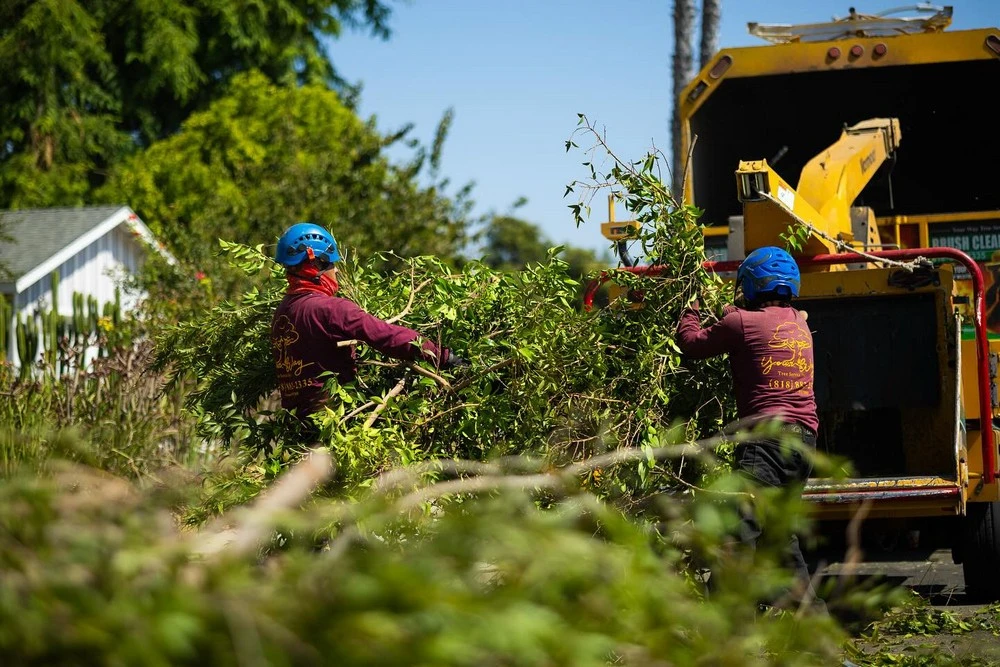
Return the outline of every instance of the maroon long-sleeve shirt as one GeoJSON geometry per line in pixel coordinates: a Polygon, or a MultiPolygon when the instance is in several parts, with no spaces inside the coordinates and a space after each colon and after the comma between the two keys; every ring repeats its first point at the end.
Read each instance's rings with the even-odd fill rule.
{"type": "Polygon", "coordinates": [[[356,379],[355,345],[337,346],[340,341],[359,340],[390,357],[405,360],[423,359],[440,363],[442,354],[448,354],[426,339],[417,345],[419,334],[412,329],[391,324],[371,315],[350,300],[315,292],[287,294],[279,305],[272,320],[271,343],[283,408],[296,411],[300,417],[315,412],[328,397],[322,389],[326,379],[320,377],[322,373],[333,372],[342,384],[356,379]]]}
{"type": "Polygon", "coordinates": [[[706,328],[702,328],[698,311],[689,309],[682,314],[677,331],[678,345],[683,353],[690,357],[701,359],[728,353],[736,393],[738,416],[742,418],[771,416],[815,430],[819,429],[814,390],[814,363],[812,335],[801,312],[791,307],[769,306],[758,310],[751,310],[729,307],[721,320],[706,328]]]}

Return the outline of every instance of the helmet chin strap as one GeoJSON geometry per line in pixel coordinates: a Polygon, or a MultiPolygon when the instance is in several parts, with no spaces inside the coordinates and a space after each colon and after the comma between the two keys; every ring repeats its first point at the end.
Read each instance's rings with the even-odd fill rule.
{"type": "Polygon", "coordinates": [[[304,276],[313,282],[319,284],[321,280],[321,273],[313,263],[315,260],[315,253],[311,247],[306,247],[306,252],[308,263],[308,269],[315,269],[316,271],[314,275],[308,275],[304,276]]]}
{"type": "Polygon", "coordinates": [[[316,258],[315,254],[312,248],[306,247],[307,260],[300,265],[300,270],[294,272],[290,271],[291,274],[319,285],[321,281],[322,273],[314,263],[316,258]]]}

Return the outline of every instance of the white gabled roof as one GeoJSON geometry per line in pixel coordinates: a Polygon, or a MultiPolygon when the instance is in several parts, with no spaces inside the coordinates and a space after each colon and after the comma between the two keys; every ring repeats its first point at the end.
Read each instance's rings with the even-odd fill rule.
{"type": "Polygon", "coordinates": [[[0,227],[11,240],[0,240],[0,265],[6,266],[12,275],[6,282],[0,282],[0,292],[20,293],[113,229],[123,224],[172,265],[177,261],[155,237],[133,210],[127,206],[101,206],[95,207],[32,209],[0,212],[0,227]]]}

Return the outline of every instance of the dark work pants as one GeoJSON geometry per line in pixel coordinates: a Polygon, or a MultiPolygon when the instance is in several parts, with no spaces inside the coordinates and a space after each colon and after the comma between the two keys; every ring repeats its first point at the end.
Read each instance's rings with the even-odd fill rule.
{"type": "MultiPolygon", "coordinates": [[[[811,472],[811,464],[800,451],[782,445],[780,439],[764,439],[738,444],[734,454],[736,466],[740,473],[752,478],[759,485],[773,487],[803,488],[811,472]]],[[[763,529],[752,508],[742,510],[738,536],[741,543],[754,551],[763,529]]],[[[792,534],[787,545],[786,556],[803,586],[809,586],[810,576],[797,536],[792,534]]],[[[797,425],[789,425],[785,428],[790,434],[800,439],[806,447],[815,448],[817,435],[810,430],[797,425]]]]}

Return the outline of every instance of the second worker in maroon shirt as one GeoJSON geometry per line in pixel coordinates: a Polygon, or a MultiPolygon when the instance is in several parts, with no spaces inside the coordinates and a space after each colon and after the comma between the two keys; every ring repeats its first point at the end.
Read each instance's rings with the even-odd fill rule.
{"type": "MultiPolygon", "coordinates": [[[[799,295],[800,273],[793,257],[778,247],[764,247],[752,251],[739,266],[736,282],[743,295],[747,308],[728,306],[721,320],[705,328],[701,327],[697,301],[682,313],[677,330],[677,344],[687,357],[698,359],[727,354],[735,389],[738,417],[749,424],[760,421],[777,421],[785,436],[798,438],[807,447],[815,447],[819,425],[814,390],[814,361],[813,340],[804,313],[793,307],[791,301],[799,295]]],[[[811,462],[800,449],[787,447],[780,437],[763,437],[737,444],[733,457],[738,471],[761,485],[802,488],[811,473],[811,462]]],[[[812,596],[809,571],[796,536],[792,535],[786,551],[804,594],[812,596]]],[[[740,541],[754,550],[764,528],[752,509],[742,511],[739,532],[740,541]]]]}

